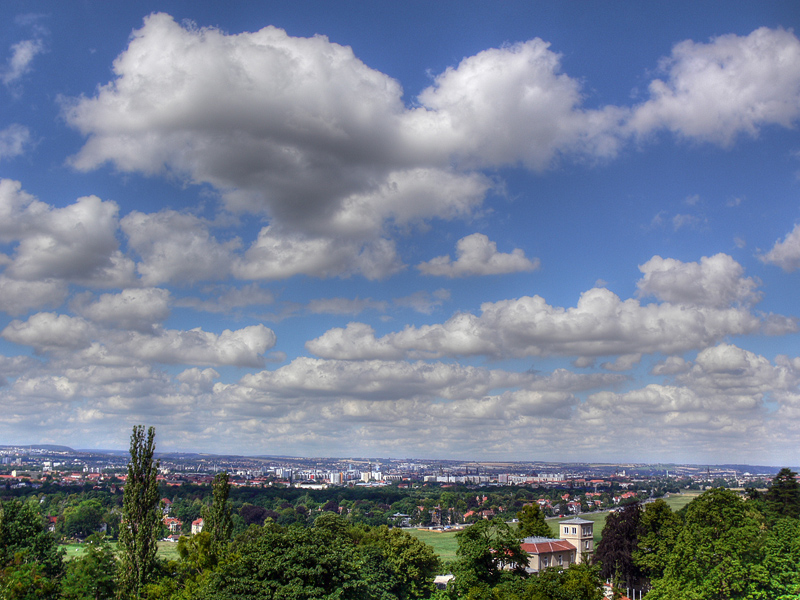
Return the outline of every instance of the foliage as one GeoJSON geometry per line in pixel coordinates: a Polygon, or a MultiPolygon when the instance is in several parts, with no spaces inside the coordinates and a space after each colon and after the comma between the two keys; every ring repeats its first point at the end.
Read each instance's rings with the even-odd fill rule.
{"type": "Polygon", "coordinates": [[[769,511],[779,516],[783,517],[800,518],[800,482],[797,481],[797,473],[794,472],[787,468],[783,468],[773,479],[772,484],[765,497],[765,502],[769,511]]]}
{"type": "Polygon", "coordinates": [[[527,504],[516,515],[519,521],[518,526],[520,537],[529,537],[533,536],[550,537],[552,534],[550,526],[546,523],[544,514],[541,510],[538,504],[527,504]]]}
{"type": "Polygon", "coordinates": [[[92,535],[86,541],[86,550],[83,555],[68,562],[65,575],[62,583],[62,597],[66,600],[112,600],[115,596],[115,582],[116,560],[112,549],[104,537],[99,535],[92,535]]]}
{"type": "Polygon", "coordinates": [[[637,546],[633,553],[634,561],[641,571],[643,576],[651,580],[663,577],[671,553],[675,545],[677,536],[681,526],[681,520],[664,500],[656,500],[655,502],[647,504],[642,512],[639,522],[639,537],[637,546]]]}
{"type": "Polygon", "coordinates": [[[664,576],[654,582],[653,589],[648,595],[648,600],[726,600],[750,598],[768,577],[761,562],[765,530],[762,516],[732,491],[718,488],[706,492],[694,500],[686,509],[686,519],[677,537],[675,545],[669,556],[664,576]]]}
{"type": "Polygon", "coordinates": [[[0,508],[0,596],[5,600],[43,598],[56,598],[64,567],[62,562],[63,552],[58,549],[54,536],[47,531],[43,520],[31,503],[24,503],[18,500],[4,502],[0,508]]]}
{"type": "Polygon", "coordinates": [[[145,585],[154,579],[157,569],[156,553],[157,549],[157,537],[161,524],[161,512],[159,508],[159,491],[157,485],[157,475],[158,463],[154,462],[155,440],[155,431],[153,427],[148,428],[146,439],[143,426],[134,426],[131,437],[128,473],[124,489],[123,514],[119,537],[120,558],[118,583],[123,598],[138,598],[142,596],[145,585]]]}
{"type": "Polygon", "coordinates": [[[618,511],[609,514],[602,532],[602,538],[595,551],[593,561],[601,566],[600,575],[605,579],[616,579],[623,583],[625,587],[638,587],[642,582],[642,571],[634,560],[634,555],[637,549],[640,532],[640,523],[642,511],[640,503],[633,503],[625,506],[618,511]]]}
{"type": "Polygon", "coordinates": [[[211,508],[204,513],[203,529],[210,534],[211,542],[211,554],[216,562],[224,553],[231,538],[233,526],[230,506],[228,504],[228,499],[230,488],[227,471],[216,475],[213,482],[213,502],[211,508]]]}
{"type": "Polygon", "coordinates": [[[98,531],[103,526],[105,510],[100,501],[96,499],[88,499],[81,502],[75,507],[67,508],[64,512],[64,532],[68,537],[85,538],[98,531]]]}
{"type": "MultiPolygon", "coordinates": [[[[361,548],[374,547],[379,550],[381,562],[380,568],[386,572],[388,584],[386,591],[394,598],[402,600],[411,600],[429,597],[434,592],[433,580],[438,571],[440,563],[432,548],[400,529],[390,529],[386,526],[370,529],[361,540],[361,548]]],[[[319,523],[321,516],[314,525],[319,523]]]]}
{"type": "Polygon", "coordinates": [[[519,538],[507,523],[499,519],[480,521],[458,533],[456,537],[458,541],[457,560],[454,566],[455,581],[454,586],[457,592],[463,595],[469,594],[472,588],[483,589],[494,587],[508,575],[519,576],[524,575],[528,560],[527,555],[521,550],[519,538]]]}

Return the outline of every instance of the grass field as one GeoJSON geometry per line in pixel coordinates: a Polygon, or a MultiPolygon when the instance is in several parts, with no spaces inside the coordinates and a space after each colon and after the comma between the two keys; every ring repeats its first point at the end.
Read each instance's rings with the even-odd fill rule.
{"type": "Polygon", "coordinates": [[[456,559],[456,554],[457,542],[455,537],[456,532],[451,531],[441,532],[413,529],[405,529],[408,533],[424,542],[432,547],[437,555],[444,561],[452,561],[456,559]]]}
{"type": "MultiPolygon", "coordinates": [[[[177,560],[178,558],[177,544],[169,542],[158,542],[158,557],[161,558],[171,560],[177,560]]],[[[66,550],[65,559],[68,560],[82,556],[86,550],[87,544],[76,544],[63,544],[60,546],[66,550]]],[[[117,543],[112,543],[112,548],[116,551],[117,547],[117,543]]]]}

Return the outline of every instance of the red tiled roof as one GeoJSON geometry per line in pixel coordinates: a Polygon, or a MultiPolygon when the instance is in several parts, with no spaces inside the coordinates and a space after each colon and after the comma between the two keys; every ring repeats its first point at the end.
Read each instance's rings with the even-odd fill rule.
{"type": "Polygon", "coordinates": [[[563,540],[552,540],[533,543],[521,543],[521,549],[528,554],[539,554],[563,551],[567,551],[567,552],[576,550],[575,546],[570,542],[563,540]]]}

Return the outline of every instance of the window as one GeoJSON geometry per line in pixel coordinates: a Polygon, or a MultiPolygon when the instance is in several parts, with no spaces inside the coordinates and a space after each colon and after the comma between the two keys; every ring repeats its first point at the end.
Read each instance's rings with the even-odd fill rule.
{"type": "Polygon", "coordinates": [[[548,557],[543,557],[542,560],[542,566],[546,568],[547,566],[548,568],[548,557]]]}
{"type": "Polygon", "coordinates": [[[577,527],[572,527],[572,534],[577,534],[577,527]]]}
{"type": "Polygon", "coordinates": [[[585,544],[585,548],[587,551],[590,550],[590,541],[586,541],[585,544]]]}
{"type": "Polygon", "coordinates": [[[564,530],[564,534],[568,534],[569,532],[569,527],[566,527],[565,525],[564,530]]]}
{"type": "Polygon", "coordinates": [[[562,555],[559,554],[557,558],[557,562],[560,567],[563,563],[562,562],[562,555]]]}

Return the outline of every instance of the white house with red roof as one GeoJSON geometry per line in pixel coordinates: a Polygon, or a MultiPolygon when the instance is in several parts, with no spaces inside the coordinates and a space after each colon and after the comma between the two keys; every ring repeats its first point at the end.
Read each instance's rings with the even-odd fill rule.
{"type": "Polygon", "coordinates": [[[577,549],[571,542],[564,540],[560,540],[542,537],[528,537],[523,539],[521,545],[521,549],[528,554],[528,571],[537,572],[549,567],[557,567],[566,568],[571,564],[575,563],[577,558],[577,549]]]}

